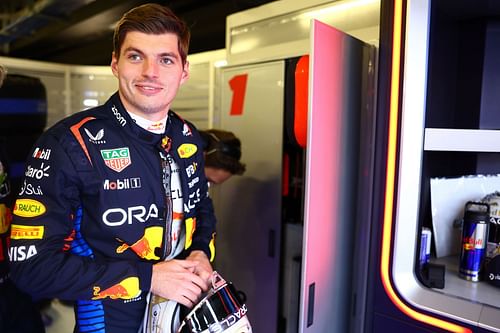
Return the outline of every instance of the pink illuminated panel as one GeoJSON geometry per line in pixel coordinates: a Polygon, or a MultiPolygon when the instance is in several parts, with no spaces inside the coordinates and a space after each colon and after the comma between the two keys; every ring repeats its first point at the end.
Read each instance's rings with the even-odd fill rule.
{"type": "Polygon", "coordinates": [[[348,332],[349,302],[350,268],[352,264],[352,236],[355,220],[355,214],[353,205],[356,186],[358,150],[359,122],[361,91],[362,60],[364,43],[318,21],[312,21],[312,49],[310,57],[308,138],[307,149],[303,267],[301,305],[300,332],[348,332]]]}

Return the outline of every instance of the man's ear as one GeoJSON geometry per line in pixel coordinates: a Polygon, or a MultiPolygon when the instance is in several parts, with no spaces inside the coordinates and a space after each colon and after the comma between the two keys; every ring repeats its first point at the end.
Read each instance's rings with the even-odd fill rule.
{"type": "Polygon", "coordinates": [[[115,52],[112,53],[111,65],[110,63],[111,69],[115,77],[118,77],[118,70],[117,68],[118,64],[118,60],[115,54],[115,52]]]}
{"type": "Polygon", "coordinates": [[[181,85],[185,83],[189,78],[189,63],[186,59],[186,61],[183,67],[183,73],[181,79],[181,85]]]}

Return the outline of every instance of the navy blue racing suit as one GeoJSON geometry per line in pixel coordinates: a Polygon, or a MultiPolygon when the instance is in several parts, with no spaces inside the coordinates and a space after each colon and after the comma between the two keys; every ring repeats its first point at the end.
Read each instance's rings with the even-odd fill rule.
{"type": "Polygon", "coordinates": [[[174,159],[179,168],[181,182],[185,239],[183,252],[184,256],[194,250],[203,250],[212,261],[214,256],[215,218],[204,172],[202,141],[194,126],[170,110],[164,135],[155,134],[145,130],[136,124],[125,110],[116,92],[104,105],[75,114],[61,121],[45,132],[35,144],[27,160],[24,182],[14,207],[11,235],[10,259],[12,279],[24,291],[36,298],[56,298],[75,301],[76,332],[137,332],[140,326],[151,281],[152,265],[172,253],[170,236],[171,214],[164,185],[166,169],[165,154],[174,159]]]}

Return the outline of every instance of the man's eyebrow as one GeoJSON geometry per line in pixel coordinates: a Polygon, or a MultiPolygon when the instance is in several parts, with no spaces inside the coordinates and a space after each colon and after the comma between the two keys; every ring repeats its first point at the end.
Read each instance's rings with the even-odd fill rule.
{"type": "Polygon", "coordinates": [[[130,52],[134,52],[142,54],[144,54],[141,50],[134,47],[127,47],[123,52],[125,53],[130,52]]]}
{"type": "Polygon", "coordinates": [[[181,58],[180,57],[177,53],[173,52],[162,52],[164,53],[160,53],[159,56],[164,57],[171,57],[177,59],[181,58]]]}
{"type": "MultiPolygon", "coordinates": [[[[177,59],[181,58],[180,57],[176,52],[164,52],[162,53],[161,53],[157,56],[164,57],[171,57],[177,59]]],[[[124,53],[131,52],[135,52],[140,54],[142,55],[146,54],[138,48],[132,47],[131,46],[124,49],[124,53]]]]}

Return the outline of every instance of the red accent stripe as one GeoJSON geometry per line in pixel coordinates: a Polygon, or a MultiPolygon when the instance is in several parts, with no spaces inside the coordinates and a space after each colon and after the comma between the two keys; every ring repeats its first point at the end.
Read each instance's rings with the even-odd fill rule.
{"type": "Polygon", "coordinates": [[[70,127],[70,129],[72,133],[75,137],[83,150],[85,153],[90,163],[92,164],[92,162],[89,153],[82,136],[79,130],[84,124],[91,120],[95,119],[95,117],[87,117],[83,119],[78,123],[70,127]]]}
{"type": "Polygon", "coordinates": [[[304,54],[297,63],[295,73],[295,88],[294,133],[297,143],[303,148],[305,148],[307,143],[308,111],[308,91],[309,69],[309,56],[304,54]]]}

